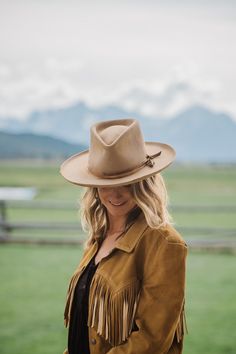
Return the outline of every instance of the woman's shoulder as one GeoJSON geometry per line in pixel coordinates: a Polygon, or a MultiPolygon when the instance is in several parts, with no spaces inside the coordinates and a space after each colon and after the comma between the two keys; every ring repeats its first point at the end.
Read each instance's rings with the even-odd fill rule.
{"type": "Polygon", "coordinates": [[[159,229],[159,231],[168,243],[177,243],[186,245],[186,243],[182,236],[173,226],[173,225],[168,224],[168,225],[159,229]]]}
{"type": "Polygon", "coordinates": [[[185,246],[187,246],[186,242],[182,236],[176,229],[173,225],[169,224],[168,224],[157,229],[156,229],[149,227],[147,227],[146,231],[143,236],[145,236],[148,240],[152,239],[153,242],[158,243],[166,242],[170,244],[177,244],[185,246]]]}
{"type": "Polygon", "coordinates": [[[142,236],[138,244],[136,251],[139,259],[147,260],[146,267],[147,273],[149,268],[154,269],[161,264],[173,264],[173,267],[175,262],[180,262],[184,261],[186,257],[188,252],[188,248],[186,243],[180,233],[176,230],[174,226],[168,224],[168,225],[159,227],[157,230],[148,226],[142,236]]]}

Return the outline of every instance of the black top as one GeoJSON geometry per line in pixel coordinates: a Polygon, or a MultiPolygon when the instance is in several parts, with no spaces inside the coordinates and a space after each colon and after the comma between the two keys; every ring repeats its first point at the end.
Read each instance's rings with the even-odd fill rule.
{"type": "Polygon", "coordinates": [[[87,324],[88,312],[88,302],[90,285],[95,272],[98,265],[99,264],[95,265],[95,256],[94,256],[83,272],[76,286],[72,305],[71,316],[69,328],[68,343],[68,348],[69,354],[90,354],[89,347],[88,328],[87,324]]]}

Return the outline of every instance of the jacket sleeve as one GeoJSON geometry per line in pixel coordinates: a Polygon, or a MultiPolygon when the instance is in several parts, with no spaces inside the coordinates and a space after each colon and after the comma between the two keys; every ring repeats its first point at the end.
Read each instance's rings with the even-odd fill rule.
{"type": "Polygon", "coordinates": [[[108,354],[148,354],[152,353],[159,354],[167,353],[171,346],[176,334],[178,341],[182,340],[183,333],[183,329],[185,277],[185,266],[187,251],[187,245],[183,242],[169,241],[164,237],[161,244],[157,249],[154,245],[150,245],[150,251],[144,266],[144,271],[143,282],[135,317],[135,323],[138,329],[137,331],[133,331],[126,342],[109,350],[108,354]]]}

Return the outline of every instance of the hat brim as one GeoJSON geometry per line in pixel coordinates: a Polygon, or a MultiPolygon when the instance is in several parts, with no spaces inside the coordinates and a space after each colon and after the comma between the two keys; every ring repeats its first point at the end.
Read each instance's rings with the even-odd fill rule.
{"type": "Polygon", "coordinates": [[[167,167],[172,163],[175,158],[175,150],[169,145],[161,143],[155,142],[145,142],[146,150],[148,155],[153,155],[160,151],[162,151],[160,155],[152,160],[154,163],[153,167],[147,166],[143,167],[131,174],[127,176],[116,178],[101,178],[94,175],[88,170],[87,165],[88,167],[89,150],[84,151],[80,153],[76,154],[65,160],[61,166],[60,171],[61,175],[68,181],[74,184],[82,186],[104,187],[115,186],[121,186],[126,185],[137,182],[141,180],[151,176],[161,171],[167,167]]]}

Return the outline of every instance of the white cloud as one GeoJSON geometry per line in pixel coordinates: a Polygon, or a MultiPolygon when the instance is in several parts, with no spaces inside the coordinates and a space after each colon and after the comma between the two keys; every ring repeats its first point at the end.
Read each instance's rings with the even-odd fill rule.
{"type": "Polygon", "coordinates": [[[66,75],[66,76],[70,75],[74,75],[80,72],[83,68],[83,64],[79,61],[74,59],[74,60],[68,59],[70,60],[59,60],[56,58],[50,57],[52,58],[47,59],[45,63],[45,68],[49,75],[57,75],[55,76],[62,75],[66,75]]]}
{"type": "MultiPolygon", "coordinates": [[[[119,89],[105,96],[107,100],[103,99],[99,104],[98,98],[90,101],[91,104],[99,105],[109,103],[112,104],[116,104],[130,111],[136,111],[151,117],[169,117],[190,106],[196,104],[202,104],[212,108],[214,108],[220,92],[221,87],[219,81],[211,78],[205,78],[200,75],[195,65],[189,64],[186,68],[176,67],[169,71],[169,75],[161,78],[145,81],[138,80],[125,85],[119,89]]],[[[223,108],[223,106],[218,108],[223,108]]]]}
{"type": "Polygon", "coordinates": [[[79,99],[80,95],[76,83],[73,81],[77,76],[82,67],[80,63],[71,61],[67,62],[60,62],[51,58],[40,66],[34,67],[28,65],[24,63],[20,63],[11,69],[7,65],[3,64],[0,65],[0,116],[4,117],[13,116],[20,119],[24,119],[34,110],[41,110],[56,107],[62,107],[70,105],[79,99]]]}
{"type": "Polygon", "coordinates": [[[101,89],[100,85],[86,86],[83,75],[84,66],[79,61],[61,61],[51,58],[36,67],[28,66],[24,63],[20,63],[11,68],[4,64],[0,64],[0,116],[4,117],[11,116],[21,119],[25,119],[32,111],[49,109],[69,106],[80,100],[84,100],[91,106],[100,106],[108,104],[116,104],[128,110],[138,112],[153,117],[169,117],[191,105],[196,104],[202,104],[217,110],[227,110],[230,106],[231,112],[236,112],[236,107],[233,103],[218,100],[222,93],[222,84],[214,78],[204,76],[199,68],[192,62],[185,67],[177,66],[170,70],[168,76],[164,75],[160,76],[151,80],[136,80],[124,82],[120,85],[116,85],[111,91],[109,84],[101,89]]]}
{"type": "Polygon", "coordinates": [[[9,77],[11,73],[10,67],[8,65],[1,63],[0,64],[0,75],[1,79],[4,79],[9,77]]]}
{"type": "Polygon", "coordinates": [[[172,0],[105,1],[97,2],[92,1],[72,0],[69,7],[65,0],[55,1],[14,0],[0,2],[0,44],[1,48],[0,65],[0,116],[15,116],[22,120],[33,110],[45,109],[70,105],[80,99],[85,100],[92,105],[100,105],[109,102],[119,102],[125,107],[149,114],[167,116],[193,103],[202,103],[219,110],[225,110],[236,117],[235,93],[236,89],[235,71],[236,53],[234,44],[236,31],[235,12],[235,3],[231,0],[222,1],[218,0],[185,0],[180,2],[172,0]]]}

